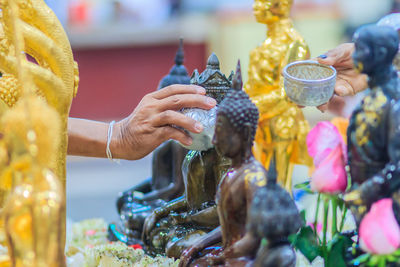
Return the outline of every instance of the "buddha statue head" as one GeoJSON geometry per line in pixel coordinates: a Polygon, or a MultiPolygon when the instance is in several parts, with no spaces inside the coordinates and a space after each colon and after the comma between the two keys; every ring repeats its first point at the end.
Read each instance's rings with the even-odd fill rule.
{"type": "Polygon", "coordinates": [[[175,64],[171,69],[169,73],[169,74],[162,78],[162,79],[159,84],[158,89],[159,89],[175,84],[189,84],[190,82],[190,78],[187,71],[186,67],[183,65],[184,59],[183,40],[181,37],[179,47],[176,54],[175,59],[175,64]]]}
{"type": "Polygon", "coordinates": [[[240,66],[240,61],[232,83],[232,89],[218,107],[217,114],[217,119],[213,143],[220,154],[229,158],[248,157],[253,143],[258,123],[258,110],[254,103],[250,100],[249,96],[242,89],[242,82],[240,66]]]}
{"type": "MultiPolygon", "coordinates": [[[[200,75],[197,69],[194,72],[191,79],[191,84],[199,85],[206,89],[206,95],[215,99],[219,105],[227,93],[231,90],[233,73],[227,78],[220,70],[220,64],[216,55],[213,52],[208,59],[206,68],[200,75]]],[[[196,108],[186,109],[182,111],[185,115],[198,121],[203,124],[204,130],[201,134],[187,133],[193,138],[193,143],[189,146],[184,147],[191,150],[205,151],[213,147],[212,140],[214,134],[217,106],[212,109],[210,110],[205,110],[196,108]]]]}
{"type": "Polygon", "coordinates": [[[254,15],[256,19],[259,23],[268,24],[276,22],[282,19],[288,18],[290,14],[291,7],[294,0],[255,0],[253,6],[254,15]]]}
{"type": "Polygon", "coordinates": [[[382,76],[377,74],[391,65],[398,50],[399,42],[399,38],[397,32],[393,29],[386,26],[369,25],[360,28],[354,33],[353,39],[355,46],[355,50],[353,54],[353,61],[357,70],[370,76],[382,76]]]}
{"type": "MultiPolygon", "coordinates": [[[[377,25],[380,26],[387,26],[392,28],[397,31],[399,37],[400,39],[400,13],[393,13],[383,17],[383,18],[378,21],[377,25]]],[[[393,63],[397,69],[399,77],[400,75],[400,49],[399,49],[393,62],[393,63]]]]}
{"type": "Polygon", "coordinates": [[[264,187],[259,189],[254,196],[249,216],[248,230],[252,231],[256,235],[262,237],[267,238],[269,242],[280,241],[287,239],[289,235],[296,233],[303,223],[296,205],[289,193],[277,183],[277,176],[275,158],[273,158],[270,163],[270,164],[267,176],[267,185],[264,187]]]}

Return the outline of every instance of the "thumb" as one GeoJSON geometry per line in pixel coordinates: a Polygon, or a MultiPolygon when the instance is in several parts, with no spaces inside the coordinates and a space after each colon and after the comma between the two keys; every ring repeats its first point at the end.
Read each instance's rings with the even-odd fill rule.
{"type": "Polygon", "coordinates": [[[339,58],[335,55],[329,55],[329,53],[321,55],[320,54],[317,59],[320,64],[328,65],[332,66],[333,64],[334,66],[338,59],[339,58]]]}

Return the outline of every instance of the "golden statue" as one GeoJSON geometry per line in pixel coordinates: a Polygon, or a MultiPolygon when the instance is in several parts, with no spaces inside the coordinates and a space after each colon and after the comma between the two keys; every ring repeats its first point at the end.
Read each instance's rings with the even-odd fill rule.
{"type": "Polygon", "coordinates": [[[4,142],[7,146],[10,162],[1,178],[3,192],[10,192],[3,209],[2,213],[11,263],[13,267],[32,266],[36,267],[55,266],[65,266],[64,253],[64,231],[65,197],[63,187],[56,175],[47,167],[52,165],[52,156],[56,151],[60,136],[60,119],[56,111],[47,105],[45,101],[36,96],[27,97],[23,96],[14,107],[6,112],[1,119],[1,131],[5,131],[4,142]],[[11,192],[6,190],[11,188],[11,192]]]}
{"type": "Polygon", "coordinates": [[[292,21],[288,18],[293,0],[255,0],[253,7],[255,16],[258,22],[266,24],[268,28],[266,40],[258,47],[250,52],[249,79],[245,86],[245,90],[259,109],[260,115],[259,124],[255,139],[254,152],[256,157],[267,169],[275,149],[276,154],[276,165],[278,172],[278,181],[291,193],[291,181],[294,164],[304,164],[312,167],[312,159],[308,156],[305,142],[309,127],[300,108],[290,101],[287,97],[283,87],[283,78],[280,73],[288,63],[309,58],[309,50],[303,38],[294,30],[292,21]]]}
{"type": "MultiPolygon", "coordinates": [[[[21,30],[24,45],[22,49],[25,53],[33,58],[36,62],[24,60],[22,64],[31,77],[38,93],[43,96],[51,107],[55,108],[61,118],[61,140],[55,154],[56,160],[56,165],[55,172],[65,186],[65,179],[66,175],[65,162],[67,150],[67,128],[68,116],[72,100],[76,93],[79,80],[77,64],[73,59],[72,51],[66,34],[61,24],[50,8],[45,4],[43,0],[13,0],[18,6],[16,22],[21,30]]],[[[13,77],[17,77],[17,59],[12,47],[13,33],[10,26],[12,22],[10,17],[6,11],[8,7],[8,1],[4,0],[0,0],[1,17],[0,42],[0,72],[4,75],[0,79],[0,99],[6,102],[8,106],[14,106],[20,95],[12,82],[13,77]],[[3,83],[2,79],[6,79],[3,83]]]]}
{"type": "Polygon", "coordinates": [[[55,16],[45,5],[43,1],[0,0],[2,31],[0,35],[0,70],[2,74],[0,85],[0,98],[9,108],[0,114],[0,153],[3,157],[0,161],[0,189],[1,225],[0,230],[5,231],[9,253],[9,261],[1,255],[0,262],[1,266],[32,266],[36,267],[55,266],[65,266],[64,248],[65,240],[65,183],[66,125],[70,105],[74,92],[76,68],[71,60],[71,66],[67,67],[69,58],[63,49],[68,47],[57,45],[50,36],[60,37],[55,16]],[[32,56],[38,63],[29,62],[25,54],[32,56]],[[53,170],[61,175],[61,182],[53,170]],[[55,30],[51,34],[47,34],[50,29],[55,30]]]}
{"type": "MultiPolygon", "coordinates": [[[[50,163],[42,165],[51,169],[60,180],[65,195],[66,163],[66,158],[68,142],[67,131],[68,117],[72,99],[76,94],[79,81],[78,68],[76,63],[73,59],[72,51],[66,34],[61,24],[51,9],[47,6],[43,0],[0,0],[0,71],[1,75],[0,80],[0,115],[17,103],[21,97],[21,85],[16,81],[22,78],[18,71],[22,68],[31,82],[31,90],[44,99],[50,107],[54,108],[61,118],[60,140],[55,151],[50,154],[39,155],[35,158],[41,163],[46,162],[50,163]],[[19,56],[15,52],[15,29],[14,24],[18,27],[21,35],[19,44],[23,53],[34,60],[18,60],[19,56]],[[16,4],[16,10],[14,18],[9,11],[10,3],[16,4]]],[[[62,220],[62,244],[65,244],[65,210],[62,220]]],[[[36,136],[46,135],[46,129],[36,129],[36,136]]]]}

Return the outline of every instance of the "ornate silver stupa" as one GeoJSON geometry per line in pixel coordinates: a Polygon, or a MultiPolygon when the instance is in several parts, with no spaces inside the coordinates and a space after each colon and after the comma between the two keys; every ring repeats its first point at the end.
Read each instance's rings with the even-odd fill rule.
{"type": "MultiPolygon", "coordinates": [[[[231,90],[232,84],[233,70],[228,79],[220,70],[220,63],[217,56],[213,53],[208,59],[206,68],[200,75],[197,69],[193,72],[190,83],[204,87],[206,90],[206,95],[215,99],[218,104],[222,101],[227,93],[231,90]]],[[[196,108],[188,109],[184,109],[182,112],[187,116],[201,122],[204,128],[203,132],[199,134],[187,133],[192,137],[193,141],[192,145],[184,147],[191,150],[205,151],[213,147],[212,142],[216,120],[216,107],[210,110],[205,110],[196,108]]]]}

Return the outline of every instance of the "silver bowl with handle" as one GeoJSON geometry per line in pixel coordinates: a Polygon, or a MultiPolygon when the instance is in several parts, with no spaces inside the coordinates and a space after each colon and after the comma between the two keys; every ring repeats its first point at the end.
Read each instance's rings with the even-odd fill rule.
{"type": "Polygon", "coordinates": [[[284,83],[284,88],[289,99],[298,105],[307,106],[318,106],[328,102],[333,95],[336,81],[336,70],[331,66],[324,65],[312,60],[306,60],[304,61],[297,61],[289,64],[283,69],[284,83]]]}

